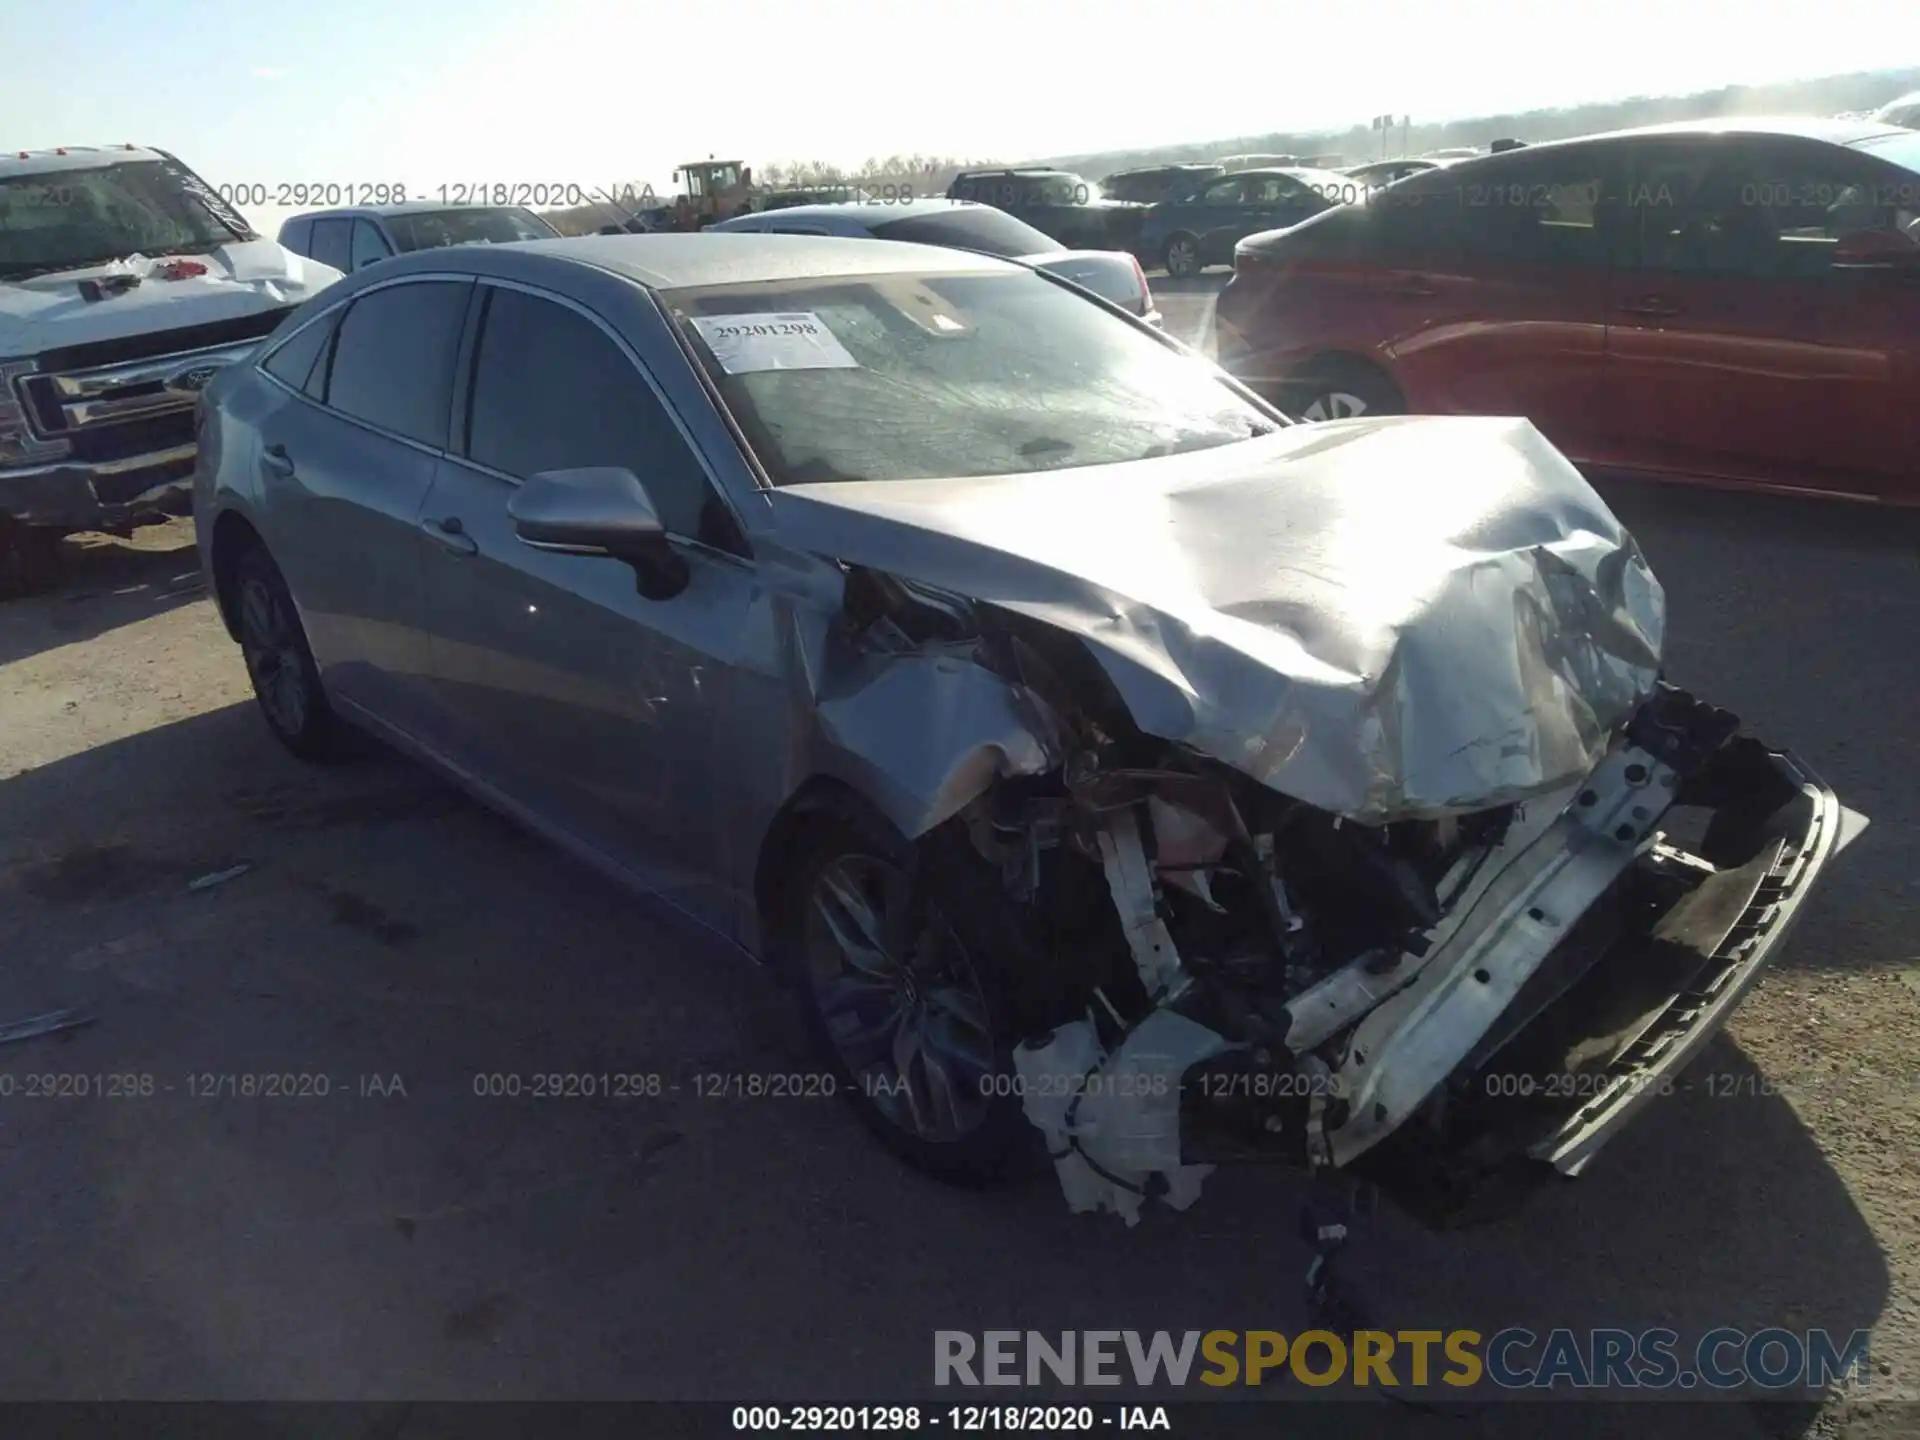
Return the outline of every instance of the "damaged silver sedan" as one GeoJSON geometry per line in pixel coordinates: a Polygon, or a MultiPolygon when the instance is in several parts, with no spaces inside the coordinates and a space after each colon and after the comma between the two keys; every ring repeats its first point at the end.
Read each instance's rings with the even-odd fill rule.
{"type": "Polygon", "coordinates": [[[1576,1174],[1722,1024],[1775,951],[1854,819],[1804,766],[1662,678],[1663,594],[1633,540],[1566,460],[1522,420],[1392,418],[1300,427],[1138,320],[1019,264],[889,242],[699,234],[597,238],[405,256],[328,290],[206,393],[195,511],[204,565],[273,731],[303,757],[330,755],[343,723],[374,731],[619,879],[667,900],[791,978],[840,1090],[899,1154],[946,1179],[978,1183],[1047,1153],[1071,1205],[1135,1217],[1149,1198],[1185,1208],[1219,1161],[1267,1160],[1374,1179],[1415,1212],[1453,1218],[1537,1175],[1576,1174]]]}

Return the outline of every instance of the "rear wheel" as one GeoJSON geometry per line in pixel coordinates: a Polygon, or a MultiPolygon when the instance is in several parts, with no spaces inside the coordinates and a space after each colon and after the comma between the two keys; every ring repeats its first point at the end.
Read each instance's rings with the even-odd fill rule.
{"type": "Polygon", "coordinates": [[[0,600],[25,597],[45,592],[58,584],[62,574],[61,531],[25,525],[8,517],[0,517],[0,600]]]}
{"type": "Polygon", "coordinates": [[[233,591],[241,650],[260,710],[275,736],[290,752],[305,760],[331,759],[341,754],[344,727],[328,703],[297,610],[279,570],[263,547],[256,545],[245,551],[234,564],[233,591]]]}
{"type": "Polygon", "coordinates": [[[1330,361],[1309,366],[1284,386],[1279,407],[1298,420],[1313,422],[1406,413],[1406,402],[1388,376],[1360,362],[1330,361]]]}
{"type": "Polygon", "coordinates": [[[774,937],[784,967],[795,982],[815,1044],[860,1117],[887,1147],[914,1166],[951,1184],[988,1185],[1037,1163],[1044,1150],[1012,1090],[1014,1029],[1002,967],[1030,952],[1005,893],[958,872],[973,856],[914,845],[879,817],[835,810],[812,817],[793,845],[774,937]]]}
{"type": "Polygon", "coordinates": [[[1199,273],[1200,269],[1197,240],[1192,235],[1176,234],[1167,243],[1164,265],[1168,275],[1173,278],[1188,278],[1199,273]]]}

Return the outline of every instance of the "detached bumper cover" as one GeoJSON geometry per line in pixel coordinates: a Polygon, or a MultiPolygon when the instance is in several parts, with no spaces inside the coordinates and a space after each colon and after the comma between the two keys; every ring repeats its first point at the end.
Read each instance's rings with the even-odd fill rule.
{"type": "Polygon", "coordinates": [[[1834,793],[1797,758],[1775,753],[1773,763],[1811,801],[1802,824],[1783,837],[1771,864],[1765,866],[1753,895],[1690,989],[1672,1002],[1593,1087],[1595,1097],[1568,1116],[1560,1126],[1528,1146],[1528,1155],[1574,1177],[1642,1108],[1669,1089],[1692,1058],[1721,1029],[1788,936],[1825,868],[1865,821],[1842,806],[1834,793]]]}

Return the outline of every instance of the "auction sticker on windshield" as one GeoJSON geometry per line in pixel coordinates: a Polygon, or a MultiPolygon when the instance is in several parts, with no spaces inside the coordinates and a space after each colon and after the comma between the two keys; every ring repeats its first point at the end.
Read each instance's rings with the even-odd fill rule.
{"type": "Polygon", "coordinates": [[[724,370],[730,374],[783,370],[860,368],[857,361],[814,313],[757,313],[693,318],[693,323],[724,370]]]}

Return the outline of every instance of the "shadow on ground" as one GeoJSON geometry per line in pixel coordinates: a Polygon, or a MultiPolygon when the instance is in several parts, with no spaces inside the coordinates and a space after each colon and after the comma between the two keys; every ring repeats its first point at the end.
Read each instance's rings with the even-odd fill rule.
{"type": "MultiPolygon", "coordinates": [[[[987,1195],[945,1190],[898,1166],[833,1101],[716,1099],[699,1078],[812,1069],[788,1004],[757,969],[674,925],[396,758],[313,772],[280,755],[249,706],[235,704],[0,781],[0,830],[11,854],[0,888],[3,1014],[80,1004],[99,1017],[86,1031],[0,1049],[0,1082],[51,1071],[153,1077],[145,1098],[11,1105],[0,1141],[0,1184],[24,1203],[0,1240],[0,1394],[12,1398],[813,1399],[930,1397],[935,1329],[1306,1329],[1295,1181],[1262,1169],[1218,1173],[1190,1214],[1153,1210],[1137,1228],[1068,1213],[1048,1175],[987,1195]],[[489,1096],[489,1076],[660,1076],[622,1099],[489,1096]],[[325,1077],[325,1096],[242,1098],[224,1076],[325,1077]],[[244,864],[238,878],[196,893],[190,877],[244,864]]],[[[1350,1266],[1383,1328],[1667,1326],[1690,1338],[1719,1325],[1866,1328],[1885,1305],[1890,1280],[1868,1225],[1785,1101],[1680,1095],[1657,1106],[1579,1182],[1550,1190],[1521,1218],[1484,1231],[1435,1236],[1390,1213],[1365,1227],[1350,1266]]],[[[1648,1414],[1648,1432],[1704,1437],[1797,1434],[1811,1410],[1726,1404],[1648,1414]]],[[[1465,1434],[1460,1424],[1377,1403],[1290,1406],[1288,1433],[1348,1435],[1358,1413],[1393,1433],[1465,1434]]],[[[1473,1410],[1474,1433],[1538,1434],[1541,1416],[1495,1403],[1473,1410]]],[[[1583,1407],[1564,1407],[1555,1431],[1619,1433],[1583,1407]]],[[[1256,1392],[1262,1400],[1346,1398],[1289,1384],[1256,1392]]],[[[1726,1072],[1745,1063],[1726,1043],[1704,1063],[1726,1072]]],[[[1034,1398],[992,1390],[941,1401],[1034,1398]]],[[[1800,933],[1814,948],[1831,913],[1800,933]]]]}
{"type": "Polygon", "coordinates": [[[170,524],[163,533],[143,532],[137,547],[107,536],[90,534],[68,537],[61,546],[64,575],[59,587],[44,595],[0,603],[0,667],[59,646],[78,643],[197,600],[205,594],[191,527],[170,524]]]}

